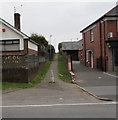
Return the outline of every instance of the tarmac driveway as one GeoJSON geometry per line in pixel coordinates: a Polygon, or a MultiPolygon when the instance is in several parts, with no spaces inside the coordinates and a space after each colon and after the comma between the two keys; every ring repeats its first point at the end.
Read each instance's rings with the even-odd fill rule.
{"type": "Polygon", "coordinates": [[[89,92],[92,93],[92,94],[102,98],[107,98],[113,100],[117,101],[116,100],[117,96],[118,96],[116,90],[117,86],[116,82],[118,79],[115,75],[113,75],[100,71],[96,69],[92,69],[88,67],[86,67],[83,65],[79,64],[79,62],[78,61],[74,61],[73,64],[73,69],[75,73],[77,82],[77,84],[85,89],[89,92]]]}

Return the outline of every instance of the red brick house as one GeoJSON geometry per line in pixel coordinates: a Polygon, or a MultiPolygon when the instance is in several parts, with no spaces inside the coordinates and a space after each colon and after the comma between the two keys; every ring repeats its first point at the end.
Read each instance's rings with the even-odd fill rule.
{"type": "Polygon", "coordinates": [[[118,5],[112,9],[97,20],[79,32],[83,33],[82,34],[83,50],[83,63],[84,65],[92,68],[96,68],[100,69],[104,71],[116,71],[116,67],[118,66],[118,5]]]}

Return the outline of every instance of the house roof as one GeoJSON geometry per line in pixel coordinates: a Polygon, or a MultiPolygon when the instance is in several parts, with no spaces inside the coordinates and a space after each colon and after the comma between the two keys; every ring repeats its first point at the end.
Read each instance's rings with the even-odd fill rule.
{"type": "Polygon", "coordinates": [[[21,35],[21,37],[22,35],[24,39],[27,39],[33,43],[37,45],[39,45],[39,44],[32,40],[31,39],[30,37],[16,28],[6,21],[4,19],[0,18],[0,21],[4,24],[10,28],[14,31],[21,35]]]}
{"type": "Polygon", "coordinates": [[[82,50],[82,40],[74,42],[62,42],[62,50],[82,50]]]}
{"type": "Polygon", "coordinates": [[[118,17],[118,5],[112,9],[105,14],[107,16],[116,16],[117,15],[118,17]]]}
{"type": "Polygon", "coordinates": [[[98,19],[88,26],[79,32],[81,32],[81,33],[87,29],[101,20],[106,17],[118,17],[118,5],[117,5],[109,11],[98,19]]]}

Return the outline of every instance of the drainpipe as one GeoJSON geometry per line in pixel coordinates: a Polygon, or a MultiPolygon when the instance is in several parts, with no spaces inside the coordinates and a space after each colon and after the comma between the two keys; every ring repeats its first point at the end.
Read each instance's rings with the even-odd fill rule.
{"type": "Polygon", "coordinates": [[[101,20],[99,24],[100,26],[100,56],[101,68],[99,69],[103,70],[103,62],[102,59],[103,61],[102,52],[102,31],[101,22],[102,22],[101,20]]]}
{"type": "MultiPolygon", "coordinates": [[[[106,50],[105,41],[104,44],[104,58],[105,56],[104,63],[105,61],[104,66],[105,66],[104,70],[106,73],[106,50]]],[[[106,21],[103,22],[104,26],[104,42],[106,39],[106,31],[105,26],[106,28],[105,22],[106,21]]]]}
{"type": "Polygon", "coordinates": [[[86,46],[85,37],[85,33],[83,33],[84,43],[84,48],[85,60],[85,67],[86,65],[86,46]]]}

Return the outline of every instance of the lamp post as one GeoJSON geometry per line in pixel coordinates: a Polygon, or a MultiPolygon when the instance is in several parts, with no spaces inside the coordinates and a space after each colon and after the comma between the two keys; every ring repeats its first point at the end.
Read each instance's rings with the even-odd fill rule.
{"type": "Polygon", "coordinates": [[[50,60],[51,58],[51,39],[52,35],[50,35],[50,60]]]}

